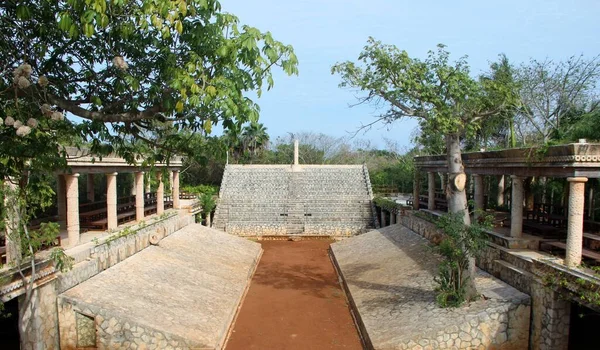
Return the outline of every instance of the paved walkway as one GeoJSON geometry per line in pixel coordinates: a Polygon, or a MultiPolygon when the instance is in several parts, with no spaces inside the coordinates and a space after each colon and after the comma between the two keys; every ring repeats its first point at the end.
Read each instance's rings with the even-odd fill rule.
{"type": "Polygon", "coordinates": [[[264,252],[227,344],[227,350],[244,349],[275,349],[279,350],[292,349],[363,349],[355,327],[343,292],[340,287],[337,276],[328,255],[328,249],[331,241],[262,241],[264,252]]]}

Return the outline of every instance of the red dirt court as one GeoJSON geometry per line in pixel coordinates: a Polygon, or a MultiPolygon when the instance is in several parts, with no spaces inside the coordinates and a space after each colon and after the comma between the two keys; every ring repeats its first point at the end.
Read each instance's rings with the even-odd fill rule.
{"type": "Polygon", "coordinates": [[[261,241],[264,252],[240,311],[226,347],[228,350],[263,349],[362,349],[362,345],[349,310],[344,294],[338,282],[338,278],[328,255],[328,249],[332,241],[320,240],[302,240],[300,241],[261,241]]]}

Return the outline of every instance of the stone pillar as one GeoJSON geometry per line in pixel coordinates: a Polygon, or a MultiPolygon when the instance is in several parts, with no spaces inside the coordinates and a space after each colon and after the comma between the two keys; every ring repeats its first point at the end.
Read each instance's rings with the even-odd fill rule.
{"type": "Polygon", "coordinates": [[[76,173],[74,174],[65,174],[66,193],[67,207],[67,217],[66,217],[68,241],[68,246],[73,247],[79,244],[80,227],[79,212],[79,196],[78,179],[80,174],[76,173]]]}
{"type": "Polygon", "coordinates": [[[135,172],[136,199],[135,205],[136,209],[136,221],[142,221],[144,217],[144,198],[145,200],[144,193],[144,172],[135,172]]]}
{"type": "Polygon", "coordinates": [[[107,226],[108,230],[112,230],[116,229],[118,225],[117,214],[117,177],[118,173],[106,173],[106,179],[107,193],[106,197],[107,209],[107,226]]]}
{"type": "Polygon", "coordinates": [[[477,174],[473,174],[474,190],[474,206],[475,212],[474,217],[477,219],[479,216],[479,211],[484,211],[484,181],[483,176],[477,174]]]}
{"type": "Polygon", "coordinates": [[[296,138],[296,140],[294,140],[294,165],[298,166],[299,164],[299,142],[296,138]]]}
{"type": "Polygon", "coordinates": [[[164,213],[164,184],[162,176],[162,172],[159,171],[157,175],[158,182],[157,195],[157,214],[160,215],[164,213]]]}
{"type": "Polygon", "coordinates": [[[435,173],[431,172],[428,172],[428,209],[430,210],[434,210],[435,208],[435,173]]]}
{"type": "Polygon", "coordinates": [[[566,247],[565,265],[572,267],[580,265],[581,261],[583,238],[583,221],[585,194],[585,183],[588,179],[584,177],[571,177],[567,179],[569,185],[568,216],[568,233],[566,247]]]}
{"type": "Polygon", "coordinates": [[[5,180],[5,189],[11,193],[6,193],[4,199],[4,205],[7,212],[5,223],[5,236],[6,258],[6,264],[17,263],[17,261],[21,256],[20,242],[19,223],[13,209],[8,207],[13,205],[9,197],[14,198],[17,196],[17,186],[13,181],[5,180]]]}
{"type": "Polygon", "coordinates": [[[173,173],[173,188],[172,192],[173,200],[173,207],[176,209],[180,209],[179,188],[179,170],[174,170],[173,173]]]}
{"type": "Polygon", "coordinates": [[[386,221],[386,217],[385,210],[382,208],[381,207],[380,214],[381,227],[383,227],[387,226],[386,221]]]}
{"type": "Polygon", "coordinates": [[[135,196],[137,192],[136,179],[135,173],[133,173],[133,180],[131,186],[130,194],[131,196],[135,196]]]}
{"type": "Polygon", "coordinates": [[[67,215],[66,196],[66,190],[65,179],[64,175],[60,174],[57,178],[57,200],[58,218],[58,222],[61,230],[66,230],[66,219],[67,215]]]}
{"type": "Polygon", "coordinates": [[[415,210],[419,210],[419,205],[420,185],[420,178],[419,174],[420,170],[419,168],[415,168],[414,180],[413,185],[413,209],[415,210]]]}
{"type": "Polygon", "coordinates": [[[145,193],[151,193],[151,186],[150,177],[150,173],[148,173],[148,177],[145,180],[145,193]]]}
{"type": "Polygon", "coordinates": [[[497,196],[497,206],[503,206],[505,202],[504,199],[505,181],[505,177],[506,176],[502,175],[498,177],[497,196]]]}
{"type": "Polygon", "coordinates": [[[390,225],[392,225],[396,224],[396,214],[394,212],[390,212],[390,225]]]}
{"type": "Polygon", "coordinates": [[[94,174],[90,173],[88,173],[87,176],[87,197],[88,201],[93,202],[95,201],[94,186],[94,174]]]}
{"type": "Polygon", "coordinates": [[[511,209],[511,227],[510,236],[518,238],[523,236],[522,235],[523,209],[523,183],[524,177],[512,175],[511,209]]]}
{"type": "Polygon", "coordinates": [[[588,217],[590,220],[594,220],[594,195],[593,186],[589,186],[588,205],[588,217]]]}

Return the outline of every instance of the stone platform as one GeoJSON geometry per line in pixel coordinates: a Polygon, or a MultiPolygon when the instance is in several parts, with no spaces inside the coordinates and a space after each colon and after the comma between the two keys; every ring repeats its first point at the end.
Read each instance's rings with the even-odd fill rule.
{"type": "Polygon", "coordinates": [[[95,346],[99,349],[166,349],[170,348],[219,349],[223,347],[230,327],[260,257],[262,250],[259,244],[223,233],[194,223],[161,240],[158,245],[148,248],[60,295],[58,301],[61,348],[95,346]]]}
{"type": "Polygon", "coordinates": [[[401,225],[393,225],[332,244],[331,248],[333,257],[344,283],[358,324],[368,349],[528,349],[530,310],[530,297],[479,269],[476,279],[477,289],[484,297],[461,308],[439,308],[435,301],[435,277],[439,260],[425,239],[401,225]]]}

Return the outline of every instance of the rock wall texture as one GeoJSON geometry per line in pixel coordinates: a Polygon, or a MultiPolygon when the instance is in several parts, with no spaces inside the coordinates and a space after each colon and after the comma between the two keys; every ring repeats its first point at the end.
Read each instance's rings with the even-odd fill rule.
{"type": "MultiPolygon", "coordinates": [[[[58,331],[58,320],[56,302],[57,295],[54,283],[50,282],[34,289],[33,289],[30,303],[25,307],[20,307],[19,311],[22,322],[20,325],[21,341],[21,347],[23,350],[36,349],[58,349],[59,342],[58,331]]],[[[25,295],[19,297],[19,304],[24,305],[25,295]]]]}
{"type": "Polygon", "coordinates": [[[366,232],[375,225],[372,203],[372,192],[366,167],[359,165],[307,165],[297,166],[275,165],[228,165],[225,170],[213,227],[231,234],[243,236],[273,236],[296,235],[331,236],[349,236],[366,232]]]}

